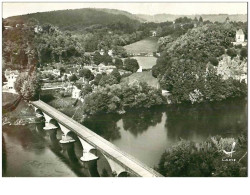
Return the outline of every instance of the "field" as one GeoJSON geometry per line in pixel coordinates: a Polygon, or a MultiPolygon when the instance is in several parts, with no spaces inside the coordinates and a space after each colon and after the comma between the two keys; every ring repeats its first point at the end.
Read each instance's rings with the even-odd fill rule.
{"type": "Polygon", "coordinates": [[[142,40],[129,45],[124,46],[124,47],[128,53],[132,53],[136,54],[141,53],[152,53],[157,51],[158,46],[157,42],[157,38],[153,37],[150,37],[142,40]]]}
{"type": "Polygon", "coordinates": [[[122,81],[122,82],[126,82],[130,83],[136,80],[140,82],[145,82],[150,86],[157,88],[159,87],[158,80],[152,76],[152,72],[150,71],[143,71],[145,72],[135,73],[134,73],[128,77],[123,78],[122,81]]]}
{"type": "Polygon", "coordinates": [[[142,57],[136,56],[138,57],[132,57],[132,58],[137,60],[140,66],[142,66],[143,69],[151,69],[155,64],[156,66],[156,62],[157,58],[155,57],[142,57]]]}

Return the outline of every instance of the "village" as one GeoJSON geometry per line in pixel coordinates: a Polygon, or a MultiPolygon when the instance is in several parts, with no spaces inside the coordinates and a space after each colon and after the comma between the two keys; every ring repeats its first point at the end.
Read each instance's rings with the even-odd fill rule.
{"type": "MultiPolygon", "coordinates": [[[[93,79],[99,74],[104,75],[108,75],[112,73],[117,68],[114,64],[117,56],[113,56],[113,50],[108,50],[106,53],[102,48],[100,51],[92,52],[87,52],[87,54],[90,58],[90,63],[83,66],[81,65],[65,65],[58,63],[52,65],[48,65],[42,68],[37,68],[37,72],[40,74],[42,82],[42,91],[48,91],[55,90],[64,91],[69,94],[74,99],[84,101],[84,94],[82,93],[82,89],[87,83],[91,86],[93,90],[97,88],[97,86],[93,84],[93,79]],[[98,65],[94,63],[93,59],[96,52],[102,56],[107,55],[113,60],[106,64],[102,63],[98,64],[98,65]],[[85,77],[79,73],[85,69],[90,71],[93,76],[92,80],[84,78],[85,77]]],[[[247,82],[247,63],[242,63],[238,65],[237,59],[232,60],[227,56],[219,62],[217,69],[217,74],[222,75],[222,79],[227,79],[231,77],[237,80],[247,82]],[[232,64],[229,67],[228,64],[232,64]],[[228,63],[223,63],[226,61],[228,63]]],[[[15,82],[20,72],[17,70],[6,69],[4,73],[6,80],[3,86],[3,92],[16,93],[15,89],[15,82]]],[[[247,41],[243,32],[242,29],[236,30],[235,42],[231,42],[235,46],[246,46],[247,41]]],[[[154,53],[130,53],[130,56],[141,56],[147,59],[147,57],[152,57],[154,53]]],[[[140,74],[144,71],[151,71],[153,64],[145,69],[143,68],[143,64],[140,64],[136,74],[140,74]]],[[[130,71],[122,69],[118,69],[118,71],[121,76],[125,75],[127,77],[133,73],[130,71]]],[[[42,31],[42,27],[36,26],[34,30],[36,33],[42,31]]],[[[169,91],[165,90],[162,90],[162,94],[169,97],[169,91]]],[[[156,31],[151,31],[151,37],[156,37],[156,31]]],[[[156,57],[160,57],[160,53],[156,53],[156,57]]],[[[227,17],[226,22],[230,21],[227,17]]],[[[137,80],[133,80],[129,82],[134,82],[137,80]]],[[[7,26],[5,28],[13,28],[7,26]]],[[[156,86],[159,88],[159,85],[156,86]]]]}

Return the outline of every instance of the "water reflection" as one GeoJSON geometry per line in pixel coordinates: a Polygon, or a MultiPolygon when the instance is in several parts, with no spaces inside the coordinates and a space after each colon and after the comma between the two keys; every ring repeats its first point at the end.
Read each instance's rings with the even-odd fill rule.
{"type": "Polygon", "coordinates": [[[127,113],[121,116],[117,115],[105,115],[91,118],[86,120],[85,125],[92,130],[110,141],[124,151],[134,156],[151,167],[157,166],[161,155],[167,148],[169,148],[178,142],[181,138],[197,142],[205,141],[210,136],[220,135],[224,137],[233,137],[238,135],[243,130],[247,129],[247,101],[244,99],[235,99],[222,102],[200,104],[196,105],[174,105],[158,107],[146,110],[139,110],[127,113]]]}
{"type": "Polygon", "coordinates": [[[118,120],[119,122],[120,116],[118,115],[112,114],[109,114],[105,115],[98,115],[90,118],[86,118],[82,124],[90,129],[96,133],[100,135],[107,140],[112,141],[120,138],[120,134],[119,129],[120,129],[117,125],[118,120]]]}
{"type": "Polygon", "coordinates": [[[137,136],[138,134],[142,134],[145,131],[150,127],[153,127],[157,125],[155,124],[161,123],[162,116],[162,112],[161,112],[159,107],[155,107],[155,108],[150,109],[150,111],[145,109],[139,110],[132,112],[128,112],[122,116],[123,124],[123,129],[130,132],[134,135],[137,136]]]}
{"type": "Polygon", "coordinates": [[[247,125],[247,110],[246,101],[242,100],[235,101],[230,101],[203,104],[197,105],[181,105],[173,106],[169,107],[166,111],[168,117],[165,124],[168,131],[168,138],[174,140],[178,140],[179,138],[190,139],[195,136],[198,136],[202,138],[206,138],[210,136],[216,135],[229,136],[233,136],[237,134],[246,129],[247,125]]]}

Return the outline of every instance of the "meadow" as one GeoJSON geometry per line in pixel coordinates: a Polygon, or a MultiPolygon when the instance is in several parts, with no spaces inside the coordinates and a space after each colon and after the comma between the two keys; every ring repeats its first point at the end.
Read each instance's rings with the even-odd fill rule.
{"type": "Polygon", "coordinates": [[[158,80],[152,76],[152,72],[150,71],[142,71],[144,72],[134,73],[128,77],[123,78],[122,81],[122,82],[126,82],[131,83],[137,80],[137,81],[141,82],[145,82],[150,86],[157,88],[159,88],[158,80]]]}
{"type": "Polygon", "coordinates": [[[149,37],[147,38],[142,40],[131,44],[129,45],[124,46],[124,47],[128,53],[132,53],[136,54],[141,53],[152,53],[157,51],[158,45],[157,43],[158,39],[154,37],[149,37]]]}
{"type": "Polygon", "coordinates": [[[155,64],[156,66],[156,62],[157,58],[155,57],[145,57],[135,56],[137,57],[132,57],[132,58],[137,60],[140,66],[142,66],[143,69],[151,69],[155,64]]]}

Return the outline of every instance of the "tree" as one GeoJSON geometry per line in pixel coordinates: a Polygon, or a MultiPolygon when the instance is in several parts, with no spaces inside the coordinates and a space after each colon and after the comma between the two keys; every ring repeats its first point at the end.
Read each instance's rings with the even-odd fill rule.
{"type": "Polygon", "coordinates": [[[112,75],[116,78],[119,83],[121,79],[121,76],[118,70],[119,69],[114,69],[111,73],[110,75],[112,75]]]}
{"type": "Polygon", "coordinates": [[[102,74],[97,74],[95,78],[94,79],[93,84],[97,86],[98,86],[100,81],[102,77],[102,74]]]}
{"type": "Polygon", "coordinates": [[[102,60],[105,65],[108,65],[112,63],[112,58],[113,57],[109,56],[106,52],[102,57],[103,60],[102,60]]]}
{"type": "Polygon", "coordinates": [[[92,88],[90,84],[85,84],[82,89],[82,93],[84,96],[92,92],[92,88]]]}
{"type": "Polygon", "coordinates": [[[110,74],[110,75],[101,76],[103,77],[100,79],[99,85],[105,87],[103,86],[109,85],[118,84],[119,82],[117,78],[113,75],[110,74]]]}
{"type": "Polygon", "coordinates": [[[122,69],[123,67],[123,63],[122,59],[119,58],[115,58],[114,65],[115,65],[117,69],[122,69]]]}
{"type": "Polygon", "coordinates": [[[69,81],[74,83],[75,82],[78,80],[77,76],[74,74],[73,74],[69,77],[69,81]]]}
{"type": "Polygon", "coordinates": [[[212,65],[217,66],[218,66],[219,62],[218,61],[215,57],[210,57],[209,60],[212,65]]]}
{"type": "Polygon", "coordinates": [[[127,58],[126,60],[125,58],[124,65],[125,69],[134,73],[135,72],[139,69],[139,65],[136,59],[127,58]]]}
{"type": "Polygon", "coordinates": [[[203,19],[200,15],[199,22],[202,23],[203,21],[203,19]]]}
{"type": "Polygon", "coordinates": [[[29,74],[26,72],[24,72],[20,73],[16,80],[15,85],[15,89],[20,96],[24,99],[30,101],[28,100],[33,100],[37,99],[39,94],[41,90],[41,83],[39,75],[34,71],[29,74]]]}
{"type": "Polygon", "coordinates": [[[98,65],[103,62],[103,58],[101,54],[99,52],[95,52],[93,58],[94,64],[98,65]]]}
{"type": "Polygon", "coordinates": [[[90,78],[92,73],[91,72],[89,69],[85,68],[84,68],[80,70],[79,71],[79,75],[80,77],[84,77],[85,79],[89,79],[90,78]]]}
{"type": "Polygon", "coordinates": [[[237,53],[235,49],[233,48],[231,48],[227,50],[227,54],[232,58],[236,57],[237,55],[237,53]]]}
{"type": "Polygon", "coordinates": [[[242,58],[246,58],[247,56],[247,47],[246,49],[245,47],[241,49],[240,54],[242,58]]]}

